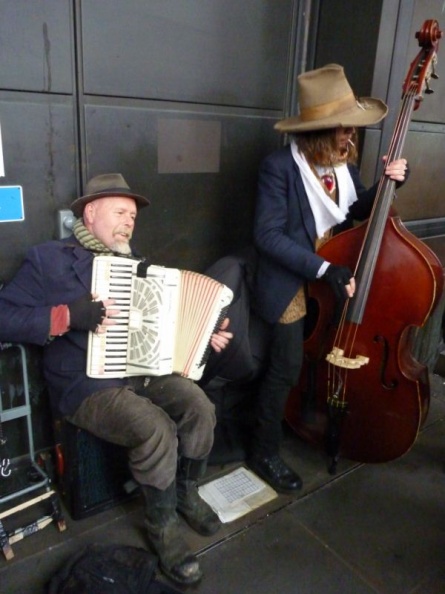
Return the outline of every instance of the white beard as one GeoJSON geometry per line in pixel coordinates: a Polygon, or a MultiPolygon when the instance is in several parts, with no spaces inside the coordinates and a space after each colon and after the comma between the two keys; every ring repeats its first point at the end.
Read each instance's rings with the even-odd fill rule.
{"type": "Polygon", "coordinates": [[[118,253],[126,255],[130,255],[131,253],[131,248],[128,242],[116,242],[111,245],[111,250],[118,253]]]}

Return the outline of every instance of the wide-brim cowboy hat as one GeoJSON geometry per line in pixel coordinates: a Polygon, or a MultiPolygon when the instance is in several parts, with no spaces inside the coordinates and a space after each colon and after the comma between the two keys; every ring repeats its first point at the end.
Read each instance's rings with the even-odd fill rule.
{"type": "Polygon", "coordinates": [[[343,67],[337,64],[329,64],[321,68],[306,72],[298,76],[299,114],[279,121],[273,126],[281,132],[304,132],[328,129],[340,127],[358,127],[376,124],[387,115],[388,107],[383,101],[370,97],[356,98],[346,78],[343,67]]]}
{"type": "Polygon", "coordinates": [[[150,202],[146,197],[133,193],[122,175],[118,173],[112,173],[99,175],[94,177],[87,183],[85,195],[78,198],[71,203],[71,210],[76,217],[81,217],[85,206],[89,203],[97,199],[111,197],[123,197],[135,200],[138,210],[150,204],[150,202]]]}

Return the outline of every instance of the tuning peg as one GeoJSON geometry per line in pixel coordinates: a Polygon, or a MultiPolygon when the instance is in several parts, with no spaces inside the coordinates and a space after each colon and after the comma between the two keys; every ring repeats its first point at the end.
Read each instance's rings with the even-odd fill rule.
{"type": "Polygon", "coordinates": [[[431,78],[436,79],[440,78],[438,77],[440,76],[436,73],[436,69],[437,59],[434,59],[432,63],[431,74],[430,73],[431,78]]]}
{"type": "Polygon", "coordinates": [[[425,83],[425,94],[433,94],[434,92],[434,90],[430,88],[429,84],[429,80],[426,80],[425,83]]]}

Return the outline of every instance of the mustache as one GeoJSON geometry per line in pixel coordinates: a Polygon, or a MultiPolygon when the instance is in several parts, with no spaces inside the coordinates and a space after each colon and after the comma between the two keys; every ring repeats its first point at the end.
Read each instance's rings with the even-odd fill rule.
{"type": "Polygon", "coordinates": [[[133,238],[132,237],[132,232],[122,228],[116,228],[113,234],[115,236],[119,234],[119,235],[123,235],[129,239],[133,238]]]}

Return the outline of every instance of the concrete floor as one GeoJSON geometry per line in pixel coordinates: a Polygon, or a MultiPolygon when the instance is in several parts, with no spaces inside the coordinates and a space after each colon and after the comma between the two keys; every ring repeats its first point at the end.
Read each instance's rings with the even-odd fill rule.
{"type": "MultiPolygon", "coordinates": [[[[443,594],[445,590],[445,379],[433,374],[431,408],[425,427],[411,451],[397,461],[376,465],[364,465],[341,460],[336,476],[328,475],[322,454],[288,432],[283,449],[284,458],[299,471],[305,482],[303,491],[296,497],[283,496],[224,527],[214,538],[203,538],[196,535],[184,525],[184,534],[199,557],[205,576],[199,585],[183,591],[210,594],[443,594]]],[[[86,519],[74,521],[66,513],[67,531],[59,532],[53,524],[13,545],[14,557],[10,562],[0,557],[0,594],[42,594],[49,578],[61,564],[84,545],[94,542],[145,546],[140,502],[137,498],[86,519]]],[[[233,468],[235,464],[222,468],[211,467],[212,476],[233,468]]]]}

